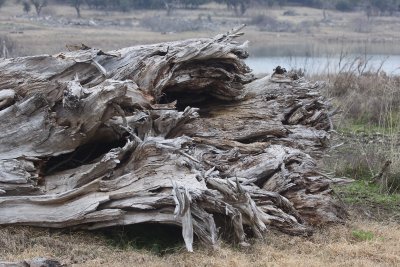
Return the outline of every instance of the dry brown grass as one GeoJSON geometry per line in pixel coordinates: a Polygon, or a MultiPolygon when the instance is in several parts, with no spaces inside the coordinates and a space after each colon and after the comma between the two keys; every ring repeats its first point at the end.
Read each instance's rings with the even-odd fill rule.
{"type": "Polygon", "coordinates": [[[0,259],[12,261],[27,259],[42,256],[58,259],[64,263],[76,266],[228,266],[345,266],[399,266],[400,260],[400,225],[396,223],[377,222],[356,219],[344,225],[337,225],[319,229],[311,238],[293,237],[277,233],[270,233],[267,237],[265,242],[258,242],[248,249],[234,248],[225,244],[219,249],[213,251],[199,247],[194,254],[185,252],[182,245],[181,251],[162,256],[158,256],[146,251],[131,248],[120,250],[110,246],[102,237],[83,232],[75,233],[65,233],[19,227],[4,227],[0,229],[0,259]],[[357,236],[358,232],[370,234],[371,240],[365,240],[357,236]]]}
{"type": "MultiPolygon", "coordinates": [[[[332,84],[328,89],[328,95],[335,97],[335,102],[339,102],[342,112],[338,118],[339,123],[345,123],[346,119],[350,119],[354,123],[364,124],[367,126],[373,126],[387,128],[397,128],[400,118],[398,113],[400,112],[400,77],[396,76],[389,76],[384,73],[369,72],[359,73],[351,71],[346,71],[334,76],[332,80],[332,84]]],[[[343,125],[337,125],[340,127],[343,125]]]]}

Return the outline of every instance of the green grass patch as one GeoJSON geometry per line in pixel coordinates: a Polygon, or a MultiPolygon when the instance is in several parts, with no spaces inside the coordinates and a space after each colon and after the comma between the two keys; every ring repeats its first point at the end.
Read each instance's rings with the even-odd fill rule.
{"type": "Polygon", "coordinates": [[[371,184],[366,181],[362,180],[358,180],[348,185],[336,187],[335,190],[341,198],[345,203],[354,205],[361,204],[373,206],[379,206],[396,212],[400,212],[400,194],[397,193],[391,194],[382,193],[380,186],[375,184],[371,184]]]}
{"type": "Polygon", "coordinates": [[[397,124],[397,122],[392,124],[383,125],[379,125],[372,123],[368,121],[352,120],[347,120],[346,122],[342,122],[339,126],[337,130],[342,133],[355,133],[374,134],[378,133],[388,135],[393,134],[393,131],[400,127],[397,124]]]}
{"type": "Polygon", "coordinates": [[[352,232],[352,237],[359,241],[369,241],[373,240],[375,236],[374,235],[373,233],[369,231],[359,230],[355,230],[353,231],[352,232]]]}
{"type": "Polygon", "coordinates": [[[335,173],[337,177],[349,177],[356,180],[367,180],[371,178],[371,172],[365,162],[361,161],[362,162],[346,162],[341,164],[343,164],[340,169],[335,170],[335,173]]]}
{"type": "Polygon", "coordinates": [[[345,123],[347,124],[343,125],[339,128],[338,129],[339,132],[344,133],[362,133],[371,134],[379,132],[380,133],[384,133],[388,131],[388,129],[379,127],[377,126],[373,126],[360,123],[345,123]]]}

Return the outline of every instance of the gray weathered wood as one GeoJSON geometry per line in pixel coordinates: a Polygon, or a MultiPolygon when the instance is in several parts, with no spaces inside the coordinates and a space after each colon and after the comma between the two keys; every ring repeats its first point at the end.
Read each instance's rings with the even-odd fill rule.
{"type": "Polygon", "coordinates": [[[329,179],[318,171],[316,161],[329,145],[330,119],[328,113],[329,105],[319,93],[319,85],[300,80],[255,79],[242,59],[247,57],[246,46],[233,41],[240,33],[233,31],[210,39],[205,38],[153,45],[131,47],[105,53],[83,45],[76,50],[59,54],[0,60],[0,122],[2,129],[0,136],[0,224],[13,224],[49,227],[73,227],[85,229],[96,229],[110,226],[154,222],[180,225],[188,251],[192,250],[193,236],[197,235],[201,242],[213,246],[218,244],[218,234],[214,216],[226,217],[231,222],[237,242],[246,246],[245,226],[250,227],[255,236],[261,238],[268,228],[274,228],[287,233],[307,235],[312,232],[312,226],[328,222],[341,222],[346,212],[332,198],[329,179]]]}

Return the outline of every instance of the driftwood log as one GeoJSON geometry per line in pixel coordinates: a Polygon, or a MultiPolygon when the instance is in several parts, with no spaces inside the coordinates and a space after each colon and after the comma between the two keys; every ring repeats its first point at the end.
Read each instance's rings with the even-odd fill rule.
{"type": "Polygon", "coordinates": [[[191,251],[194,236],[207,245],[216,246],[220,232],[229,229],[237,242],[246,245],[245,229],[260,239],[266,230],[273,228],[291,234],[306,235],[311,233],[313,225],[342,221],[345,213],[331,196],[330,179],[318,171],[316,161],[329,145],[329,131],[331,127],[326,100],[318,94],[319,85],[300,80],[281,80],[268,77],[256,80],[243,60],[247,57],[246,44],[238,44],[233,39],[241,34],[234,31],[216,37],[126,48],[106,53],[86,46],[69,47],[71,51],[54,55],[46,55],[0,60],[0,225],[25,225],[61,228],[97,229],[111,226],[144,223],[161,223],[179,225],[188,250],[191,251]]]}

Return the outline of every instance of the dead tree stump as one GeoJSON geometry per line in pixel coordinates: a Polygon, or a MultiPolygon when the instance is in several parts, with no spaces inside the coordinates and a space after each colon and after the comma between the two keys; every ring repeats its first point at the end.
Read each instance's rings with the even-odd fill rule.
{"type": "Polygon", "coordinates": [[[231,222],[237,242],[246,244],[245,227],[249,227],[254,235],[261,238],[266,229],[272,228],[291,234],[310,234],[314,225],[329,222],[341,222],[345,211],[332,199],[329,179],[318,171],[315,159],[321,156],[329,145],[329,131],[331,127],[326,100],[318,93],[319,85],[300,80],[278,82],[267,77],[256,81],[243,60],[247,57],[246,44],[235,43],[233,39],[241,34],[237,30],[214,38],[195,39],[161,44],[132,47],[106,53],[83,45],[65,53],[0,60],[0,120],[2,128],[0,139],[0,225],[25,225],[60,228],[67,227],[94,229],[112,226],[152,222],[180,225],[188,251],[192,249],[194,234],[203,243],[214,246],[219,242],[215,216],[220,216],[231,222]]]}

